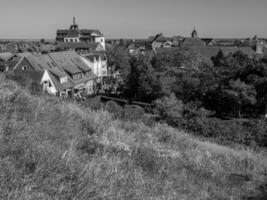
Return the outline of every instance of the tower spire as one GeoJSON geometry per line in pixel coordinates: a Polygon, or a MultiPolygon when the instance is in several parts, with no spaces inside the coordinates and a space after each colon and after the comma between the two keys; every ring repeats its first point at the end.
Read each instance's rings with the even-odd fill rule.
{"type": "Polygon", "coordinates": [[[76,25],[76,20],[74,15],[73,20],[73,25],[76,25]]]}

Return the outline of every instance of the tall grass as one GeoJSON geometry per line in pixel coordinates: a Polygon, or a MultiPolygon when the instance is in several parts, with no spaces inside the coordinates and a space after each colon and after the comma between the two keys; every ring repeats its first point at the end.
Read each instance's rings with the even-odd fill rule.
{"type": "Polygon", "coordinates": [[[267,159],[265,153],[244,149],[235,149],[201,141],[185,133],[161,124],[157,124],[153,127],[148,127],[144,124],[126,121],[116,120],[105,110],[95,111],[70,103],[62,102],[57,98],[49,96],[32,96],[13,82],[0,75],[0,199],[44,200],[63,199],[83,200],[88,199],[188,199],[239,199],[259,192],[258,187],[266,182],[267,159]]]}

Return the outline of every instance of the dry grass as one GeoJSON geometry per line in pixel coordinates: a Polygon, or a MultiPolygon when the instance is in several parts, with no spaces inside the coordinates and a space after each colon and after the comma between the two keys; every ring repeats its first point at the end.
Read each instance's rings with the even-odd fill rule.
{"type": "Polygon", "coordinates": [[[0,75],[0,199],[46,200],[67,199],[83,200],[92,199],[160,199],[168,200],[181,199],[241,199],[246,196],[259,192],[258,187],[265,183],[267,171],[267,158],[264,152],[254,152],[250,150],[234,149],[198,140],[187,134],[159,123],[154,127],[148,127],[143,124],[113,120],[109,113],[105,111],[94,111],[80,107],[74,104],[62,102],[56,98],[47,96],[38,97],[31,95],[0,75]]]}

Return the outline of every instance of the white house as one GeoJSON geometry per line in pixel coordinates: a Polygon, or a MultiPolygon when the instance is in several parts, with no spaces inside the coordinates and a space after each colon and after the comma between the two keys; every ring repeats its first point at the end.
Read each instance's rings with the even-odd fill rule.
{"type": "Polygon", "coordinates": [[[81,55],[81,59],[86,63],[97,77],[103,77],[108,75],[107,62],[106,54],[102,53],[97,52],[99,53],[85,54],[81,55]]]}
{"type": "Polygon", "coordinates": [[[56,52],[47,54],[39,55],[31,55],[33,54],[23,56],[19,63],[14,67],[14,71],[23,71],[24,74],[30,74],[34,72],[41,72],[42,74],[40,80],[36,80],[42,85],[44,91],[51,94],[55,95],[64,96],[74,96],[82,94],[80,93],[89,94],[93,94],[93,85],[96,78],[92,70],[81,58],[76,52],[70,51],[66,52],[56,52]]]}

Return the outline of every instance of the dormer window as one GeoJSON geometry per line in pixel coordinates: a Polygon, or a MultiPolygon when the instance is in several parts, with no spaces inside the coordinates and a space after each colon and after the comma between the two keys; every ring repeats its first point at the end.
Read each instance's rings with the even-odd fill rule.
{"type": "Polygon", "coordinates": [[[82,74],[80,73],[78,74],[73,75],[73,79],[75,80],[80,79],[82,78],[82,74]]]}
{"type": "Polygon", "coordinates": [[[61,77],[60,80],[61,85],[62,84],[68,82],[68,78],[66,77],[61,77]]]}
{"type": "Polygon", "coordinates": [[[85,74],[86,76],[90,76],[91,75],[91,71],[87,71],[85,74]]]}

